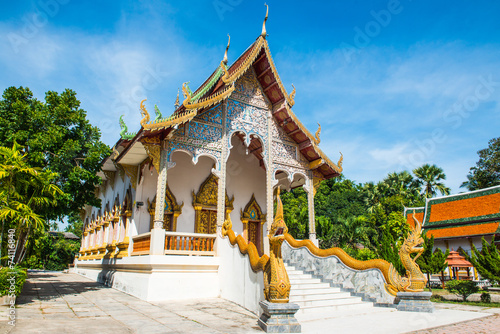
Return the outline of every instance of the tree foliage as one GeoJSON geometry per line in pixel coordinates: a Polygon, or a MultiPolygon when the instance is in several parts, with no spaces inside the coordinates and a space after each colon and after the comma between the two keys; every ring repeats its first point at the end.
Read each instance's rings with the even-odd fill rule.
{"type": "Polygon", "coordinates": [[[80,108],[80,103],[74,91],[67,89],[60,94],[52,91],[46,92],[45,101],[37,100],[28,88],[18,87],[9,87],[4,92],[0,101],[0,146],[12,147],[15,141],[26,148],[28,166],[49,169],[58,175],[54,182],[63,192],[57,195],[57,205],[42,212],[41,217],[52,219],[59,218],[71,212],[77,212],[86,204],[99,207],[99,201],[94,194],[94,188],[101,183],[97,173],[100,169],[102,160],[110,153],[109,148],[100,141],[100,132],[98,128],[91,125],[86,118],[86,111],[80,108]]]}
{"type": "Polygon", "coordinates": [[[463,298],[463,301],[466,301],[467,297],[474,293],[476,293],[479,291],[479,287],[478,287],[476,282],[467,280],[452,280],[446,283],[446,289],[450,292],[455,294],[458,296],[463,298]]]}
{"type": "Polygon", "coordinates": [[[430,198],[435,196],[438,191],[443,195],[450,195],[450,188],[446,187],[442,181],[446,179],[446,176],[443,170],[439,167],[435,165],[424,164],[424,165],[413,170],[415,176],[418,184],[422,187],[421,195],[426,198],[430,198]]]}
{"type": "MultiPolygon", "coordinates": [[[[321,248],[340,247],[350,255],[358,259],[363,260],[374,258],[382,258],[392,263],[397,270],[404,276],[405,270],[399,256],[399,248],[410,230],[403,213],[404,207],[424,206],[426,196],[434,196],[438,192],[449,192],[442,182],[445,178],[442,169],[436,166],[425,165],[416,169],[412,174],[406,171],[389,173],[383,180],[377,183],[370,182],[359,184],[342,176],[321,182],[314,199],[315,205],[316,233],[321,248]]],[[[297,188],[282,196],[286,222],[292,235],[299,240],[308,237],[307,195],[302,188],[297,188]]],[[[437,261],[439,255],[435,255],[429,261],[437,261]]]]}
{"type": "Polygon", "coordinates": [[[445,270],[447,267],[447,258],[449,254],[449,250],[448,248],[444,254],[438,247],[434,252],[434,235],[429,238],[424,234],[423,236],[424,242],[424,246],[423,244],[424,251],[421,256],[417,259],[417,263],[422,271],[422,272],[427,274],[427,278],[430,286],[430,275],[438,273],[445,270]]]}
{"type": "Polygon", "coordinates": [[[44,230],[45,226],[45,221],[41,213],[55,206],[57,196],[63,194],[61,190],[54,184],[57,174],[39,167],[30,167],[28,161],[28,154],[22,152],[20,146],[15,143],[12,148],[0,147],[0,219],[2,222],[1,241],[2,239],[2,251],[6,250],[7,244],[4,240],[4,230],[14,230],[14,234],[17,240],[15,250],[15,255],[9,260],[15,263],[19,263],[23,258],[25,254],[25,248],[27,239],[33,231],[44,230]]]}
{"type": "Polygon", "coordinates": [[[500,185],[500,137],[491,139],[488,143],[488,147],[477,152],[479,156],[479,160],[477,161],[476,166],[470,168],[469,174],[467,176],[467,180],[460,186],[466,188],[471,191],[486,188],[497,185],[500,185]]]}
{"type": "Polygon", "coordinates": [[[472,263],[482,277],[494,282],[500,283],[500,255],[497,247],[495,244],[495,240],[493,237],[491,243],[488,243],[483,236],[482,241],[482,248],[479,252],[476,247],[472,244],[472,251],[470,256],[466,253],[464,254],[468,261],[472,263]]]}

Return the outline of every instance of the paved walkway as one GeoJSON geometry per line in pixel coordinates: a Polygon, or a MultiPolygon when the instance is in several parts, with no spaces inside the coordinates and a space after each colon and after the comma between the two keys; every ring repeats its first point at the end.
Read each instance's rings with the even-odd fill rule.
{"type": "MultiPolygon", "coordinates": [[[[146,333],[263,333],[257,325],[257,317],[243,308],[231,302],[219,298],[157,303],[146,302],[124,293],[107,287],[75,274],[68,274],[56,272],[30,272],[22,294],[17,301],[17,320],[15,328],[7,324],[7,307],[0,307],[0,334],[7,333],[97,333],[101,334],[146,333]]],[[[500,309],[450,304],[435,304],[437,309],[434,314],[425,314],[409,312],[388,312],[355,316],[343,316],[327,320],[302,323],[303,333],[402,333],[412,331],[412,333],[499,333],[500,323],[500,309]]]]}
{"type": "MultiPolygon", "coordinates": [[[[87,333],[111,334],[132,333],[263,333],[257,324],[257,317],[245,309],[231,302],[218,298],[192,301],[172,302],[157,304],[150,303],[116,290],[109,288],[78,275],[58,272],[30,272],[22,294],[17,301],[17,321],[15,327],[8,325],[6,320],[0,322],[0,333],[87,333]]],[[[3,307],[1,320],[7,319],[7,309],[3,307]]]]}

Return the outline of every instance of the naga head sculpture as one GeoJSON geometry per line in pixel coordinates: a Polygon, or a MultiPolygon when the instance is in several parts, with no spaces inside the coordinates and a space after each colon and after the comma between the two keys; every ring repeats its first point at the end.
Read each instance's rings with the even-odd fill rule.
{"type": "Polygon", "coordinates": [[[283,210],[283,206],[282,202],[280,198],[280,189],[278,186],[277,193],[277,209],[275,217],[273,223],[270,228],[268,236],[270,243],[274,243],[278,242],[280,246],[285,238],[284,234],[288,233],[288,229],[285,223],[284,219],[283,210]]]}
{"type": "Polygon", "coordinates": [[[420,253],[423,251],[423,247],[419,247],[424,243],[422,236],[422,226],[420,222],[415,218],[415,211],[412,216],[415,223],[415,227],[410,227],[411,230],[410,233],[403,243],[402,247],[408,254],[415,253],[420,253]]]}

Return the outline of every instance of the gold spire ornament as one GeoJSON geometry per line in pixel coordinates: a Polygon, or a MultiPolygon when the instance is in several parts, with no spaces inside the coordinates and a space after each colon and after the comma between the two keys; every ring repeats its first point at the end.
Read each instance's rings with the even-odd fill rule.
{"type": "Polygon", "coordinates": [[[178,91],[176,99],[175,104],[174,103],[175,110],[180,106],[179,95],[179,88],[178,91]]]}
{"type": "Polygon", "coordinates": [[[225,52],[223,62],[226,66],[228,62],[228,50],[230,46],[230,36],[228,33],[228,42],[225,52]]]}
{"type": "Polygon", "coordinates": [[[316,123],[318,124],[318,128],[315,134],[316,144],[319,145],[321,140],[320,137],[321,130],[321,126],[320,123],[316,123]]]}
{"type": "Polygon", "coordinates": [[[143,126],[149,122],[150,118],[150,116],[144,105],[144,102],[148,99],[143,99],[140,103],[141,114],[143,117],[143,118],[140,122],[141,126],[143,126]]]}
{"type": "Polygon", "coordinates": [[[266,3],[265,6],[267,7],[266,14],[263,24],[261,36],[264,38],[266,38],[267,34],[266,29],[266,22],[268,18],[269,7],[266,3]]]}
{"type": "Polygon", "coordinates": [[[296,93],[296,89],[294,85],[292,84],[293,89],[289,96],[289,103],[290,107],[294,107],[293,106],[295,103],[295,101],[294,101],[296,93]]]}

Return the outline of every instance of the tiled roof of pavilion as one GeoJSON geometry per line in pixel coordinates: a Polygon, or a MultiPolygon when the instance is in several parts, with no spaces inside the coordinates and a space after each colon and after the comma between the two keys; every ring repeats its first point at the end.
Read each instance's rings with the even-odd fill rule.
{"type": "MultiPolygon", "coordinates": [[[[417,219],[423,218],[423,228],[429,235],[433,235],[436,239],[441,238],[454,238],[472,236],[492,235],[500,232],[500,186],[496,186],[490,188],[454,195],[428,199],[425,208],[416,208],[416,215],[417,219]]],[[[405,210],[405,216],[409,224],[412,219],[411,216],[414,208],[409,208],[405,210]]]]}
{"type": "Polygon", "coordinates": [[[266,96],[272,104],[272,113],[277,122],[292,139],[298,144],[300,153],[310,162],[310,168],[320,172],[322,177],[326,179],[340,175],[342,171],[342,156],[337,164],[331,161],[321,150],[318,146],[319,138],[312,135],[298,119],[291,109],[294,104],[295,88],[290,95],[286,91],[277,72],[265,37],[261,36],[228,68],[223,60],[215,71],[208,78],[195,92],[191,92],[187,84],[182,85],[185,99],[170,117],[146,122],[142,121],[142,136],[153,136],[161,132],[169,133],[176,130],[178,126],[190,121],[200,113],[230,97],[235,88],[235,83],[247,70],[253,66],[260,84],[266,96]]]}

